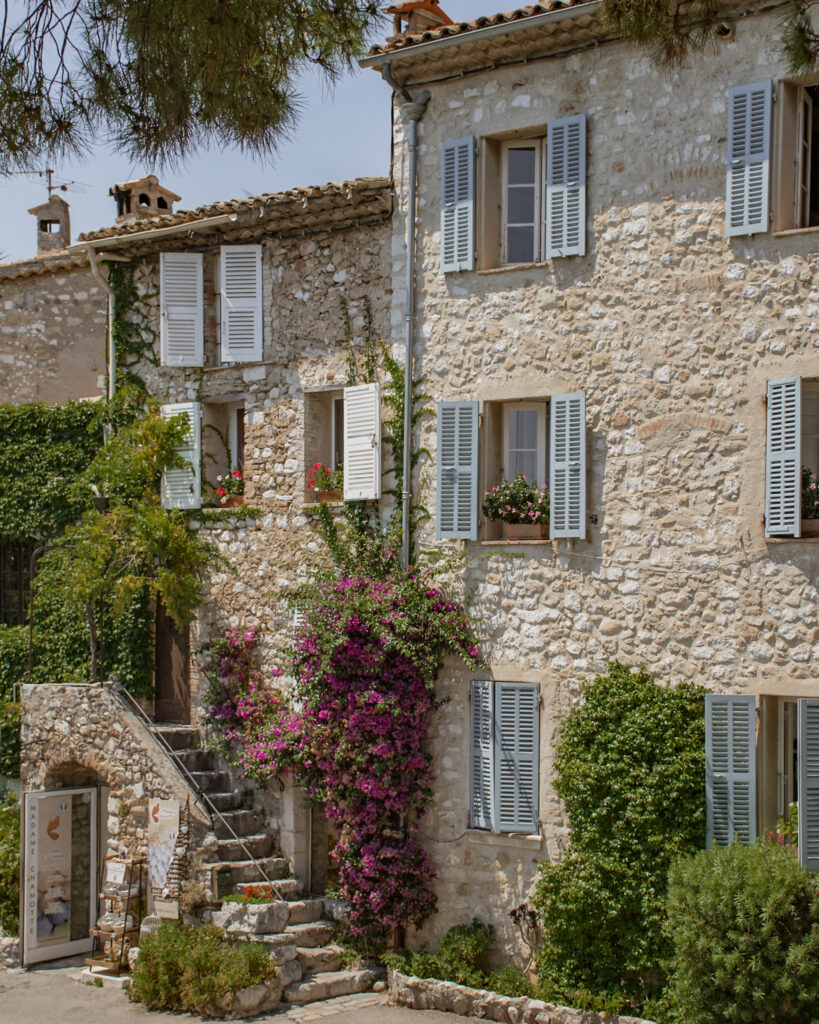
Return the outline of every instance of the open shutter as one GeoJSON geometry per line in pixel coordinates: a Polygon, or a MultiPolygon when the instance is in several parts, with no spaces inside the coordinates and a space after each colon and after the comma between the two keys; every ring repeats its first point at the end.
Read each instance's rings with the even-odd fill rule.
{"type": "Polygon", "coordinates": [[[493,698],[491,681],[473,681],[471,685],[470,706],[471,759],[470,764],[470,827],[492,830],[493,824],[493,791],[494,787],[493,742],[494,727],[493,720],[493,698]]]}
{"type": "Polygon", "coordinates": [[[241,363],[262,360],[262,278],[261,245],[234,245],[221,247],[221,342],[223,362],[241,363]]]}
{"type": "Polygon", "coordinates": [[[726,234],[730,236],[766,232],[769,228],[769,195],[772,81],[764,81],[750,85],[734,88],[729,92],[729,109],[726,202],[726,234]]]}
{"type": "Polygon", "coordinates": [[[437,423],[438,446],[437,455],[436,533],[437,539],[477,539],[477,507],[478,403],[474,401],[439,401],[437,423]]]}
{"type": "Polygon", "coordinates": [[[160,253],[160,347],[162,364],[170,366],[203,366],[203,258],[201,254],[183,253],[160,253]]]}
{"type": "Polygon", "coordinates": [[[189,466],[168,468],[163,471],[161,490],[162,505],[166,508],[194,509],[201,507],[201,432],[200,428],[201,406],[199,402],[182,403],[163,405],[161,409],[162,418],[169,419],[182,413],[189,418],[189,431],[183,443],[176,451],[188,462],[189,466]]]}
{"type": "Polygon", "coordinates": [[[549,122],[547,128],[546,242],[546,258],[585,254],[586,210],[586,115],[577,115],[549,122]]]}
{"type": "Polygon", "coordinates": [[[756,837],[756,725],[755,698],[751,696],[707,695],[705,699],[706,733],[706,771],[707,843],[709,848],[714,845],[725,846],[737,839],[745,844],[754,842],[756,837]]]}
{"type": "Polygon", "coordinates": [[[765,532],[766,536],[786,535],[800,537],[801,515],[801,377],[768,381],[767,396],[767,422],[765,532]]]}
{"type": "Polygon", "coordinates": [[[538,754],[539,732],[539,687],[535,684],[495,682],[495,726],[496,748],[495,831],[532,833],[538,830],[538,754]]]}
{"type": "Polygon", "coordinates": [[[550,510],[550,538],[573,537],[583,538],[586,534],[586,437],[585,391],[571,394],[552,396],[550,403],[550,453],[549,470],[550,510]]]}
{"type": "Polygon", "coordinates": [[[475,138],[470,136],[462,139],[445,141],[442,145],[441,247],[441,268],[444,273],[473,269],[474,264],[475,232],[474,188],[475,172],[475,138]]]}
{"type": "Polygon", "coordinates": [[[378,499],[381,495],[381,460],[380,456],[381,438],[381,405],[379,384],[375,383],[344,388],[344,500],[357,500],[378,499]]]}
{"type": "Polygon", "coordinates": [[[798,731],[797,748],[798,770],[798,846],[800,863],[810,871],[819,871],[819,699],[799,699],[798,704],[798,731]]]}

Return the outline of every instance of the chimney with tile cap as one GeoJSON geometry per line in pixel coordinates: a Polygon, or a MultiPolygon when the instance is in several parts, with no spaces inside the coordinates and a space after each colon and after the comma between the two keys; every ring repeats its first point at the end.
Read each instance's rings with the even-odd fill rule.
{"type": "Polygon", "coordinates": [[[394,35],[389,38],[388,42],[393,42],[405,35],[419,33],[445,25],[453,24],[452,19],[438,6],[438,0],[404,0],[384,9],[383,13],[394,15],[394,35]],[[406,20],[406,27],[402,24],[406,20]]]}
{"type": "Polygon", "coordinates": [[[115,198],[117,205],[117,215],[114,221],[118,224],[173,213],[173,203],[180,201],[181,197],[160,185],[157,177],[151,174],[137,180],[115,184],[109,190],[109,194],[115,198]]]}
{"type": "Polygon", "coordinates": [[[70,243],[70,223],[69,204],[58,196],[52,195],[47,202],[27,211],[37,218],[37,251],[38,255],[65,249],[70,243]]]}

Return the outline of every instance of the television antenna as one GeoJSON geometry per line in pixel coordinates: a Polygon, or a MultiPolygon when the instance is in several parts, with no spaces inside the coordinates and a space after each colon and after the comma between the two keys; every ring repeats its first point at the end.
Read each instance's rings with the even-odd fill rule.
{"type": "Polygon", "coordinates": [[[30,181],[35,175],[40,179],[44,178],[49,200],[57,191],[76,193],[84,193],[90,186],[86,183],[57,178],[55,182],[55,170],[48,167],[42,170],[35,169],[11,172],[13,174],[27,177],[30,181]]]}

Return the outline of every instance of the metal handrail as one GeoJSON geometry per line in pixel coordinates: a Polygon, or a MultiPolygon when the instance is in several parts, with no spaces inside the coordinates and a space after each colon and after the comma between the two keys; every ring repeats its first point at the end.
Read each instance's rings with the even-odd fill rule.
{"type": "Polygon", "coordinates": [[[156,728],[156,724],[149,717],[132,695],[120,684],[114,683],[113,690],[127,710],[136,711],[153,736],[170,758],[185,783],[192,791],[196,799],[202,806],[209,818],[211,827],[214,828],[214,815],[217,817],[256,868],[277,898],[284,902],[284,898],[245,843],[202,789],[182,762],[177,753],[156,728]]]}

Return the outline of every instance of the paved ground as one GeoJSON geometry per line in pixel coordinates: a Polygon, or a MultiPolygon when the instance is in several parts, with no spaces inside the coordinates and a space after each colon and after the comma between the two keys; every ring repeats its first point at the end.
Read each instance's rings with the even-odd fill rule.
{"type": "MultiPolygon", "coordinates": [[[[201,1020],[189,1015],[147,1012],[141,1005],[131,1003],[124,992],[80,984],[71,977],[79,972],[77,966],[24,970],[0,971],[0,1021],[4,1024],[172,1024],[201,1020]]],[[[255,1024],[305,1024],[332,1018],[331,1024],[452,1024],[457,1019],[449,1014],[432,1011],[416,1011],[386,1005],[386,994],[364,993],[301,1006],[283,1007],[276,1013],[253,1018],[255,1024]]]]}

